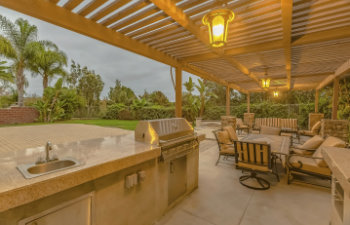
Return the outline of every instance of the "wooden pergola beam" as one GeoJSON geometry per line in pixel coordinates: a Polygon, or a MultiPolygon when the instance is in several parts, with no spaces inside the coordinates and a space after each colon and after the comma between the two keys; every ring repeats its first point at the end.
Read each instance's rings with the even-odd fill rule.
{"type": "MultiPolygon", "coordinates": [[[[173,0],[150,0],[150,1],[179,24],[191,33],[200,41],[207,46],[209,50],[213,52],[217,57],[223,56],[223,52],[218,50],[214,50],[210,45],[208,35],[195,24],[183,11],[183,10],[176,6],[176,2],[173,0]]],[[[244,66],[234,59],[232,58],[227,58],[225,55],[224,59],[234,67],[241,71],[244,74],[250,77],[255,77],[249,70],[249,69],[244,66]]]]}
{"type": "Polygon", "coordinates": [[[346,74],[346,73],[350,73],[350,59],[344,63],[336,70],[334,74],[330,75],[323,80],[317,87],[316,90],[319,90],[326,86],[335,80],[335,79],[340,77],[346,74]]]}
{"type": "Polygon", "coordinates": [[[115,31],[107,28],[99,24],[80,15],[76,14],[51,2],[44,0],[0,0],[0,5],[23,13],[28,15],[50,23],[64,28],[84,35],[101,41],[124,49],[169,65],[176,67],[180,65],[177,60],[159,51],[115,31]]]}
{"type": "Polygon", "coordinates": [[[247,89],[246,91],[244,88],[242,88],[235,83],[230,82],[230,83],[222,79],[220,79],[213,75],[195,66],[188,64],[183,64],[183,70],[190,73],[202,78],[206,80],[209,80],[215,82],[224,86],[228,86],[231,88],[243,93],[247,93],[247,89]]]}
{"type": "Polygon", "coordinates": [[[293,5],[293,1],[287,0],[282,0],[281,3],[282,17],[283,37],[283,43],[286,68],[287,78],[287,89],[290,90],[291,88],[291,41],[292,23],[293,5]]]}

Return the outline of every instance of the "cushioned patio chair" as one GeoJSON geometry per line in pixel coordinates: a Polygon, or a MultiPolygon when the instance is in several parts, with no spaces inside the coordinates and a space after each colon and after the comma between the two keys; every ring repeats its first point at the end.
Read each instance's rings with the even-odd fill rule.
{"type": "Polygon", "coordinates": [[[290,154],[287,160],[287,181],[289,185],[293,179],[293,174],[306,175],[312,176],[324,179],[331,180],[331,172],[329,168],[323,159],[322,152],[322,148],[327,147],[335,147],[344,148],[348,145],[346,142],[336,137],[328,136],[322,143],[313,154],[306,154],[303,151],[301,155],[296,153],[290,154]]]}
{"type": "Polygon", "coordinates": [[[270,182],[256,175],[258,172],[271,173],[275,175],[279,182],[279,179],[276,167],[273,167],[271,151],[270,145],[265,143],[250,142],[240,141],[234,141],[236,166],[238,169],[247,170],[251,172],[249,175],[244,175],[239,178],[240,183],[244,186],[256,190],[265,190],[270,188],[270,182]],[[248,184],[252,179],[256,181],[256,185],[248,184]]]}
{"type": "Polygon", "coordinates": [[[304,144],[292,145],[290,149],[290,154],[308,155],[312,155],[317,149],[324,141],[324,140],[321,136],[317,135],[315,135],[315,136],[307,140],[304,144]]]}
{"type": "Polygon", "coordinates": [[[225,158],[229,157],[233,157],[235,156],[235,152],[233,144],[233,141],[231,141],[229,134],[226,130],[215,130],[213,132],[216,138],[219,149],[219,155],[215,165],[216,165],[219,163],[221,156],[224,156],[225,158]]]}
{"type": "Polygon", "coordinates": [[[321,127],[321,121],[316,122],[312,127],[311,130],[299,130],[298,133],[299,135],[310,136],[314,136],[319,134],[321,127]]]}
{"type": "Polygon", "coordinates": [[[238,132],[241,134],[243,133],[241,132],[245,130],[247,134],[248,132],[249,134],[249,126],[243,123],[243,120],[239,118],[236,119],[236,124],[238,132]]]}

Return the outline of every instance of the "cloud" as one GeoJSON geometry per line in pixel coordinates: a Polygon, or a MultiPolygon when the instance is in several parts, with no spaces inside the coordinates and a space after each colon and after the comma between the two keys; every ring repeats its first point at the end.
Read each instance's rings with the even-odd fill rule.
{"type": "MultiPolygon", "coordinates": [[[[119,48],[76,33],[34,18],[0,6],[0,14],[8,18],[13,21],[20,17],[26,19],[32,24],[37,25],[39,32],[39,39],[44,40],[50,40],[57,44],[61,50],[65,52],[69,58],[69,61],[73,59],[80,64],[96,71],[96,73],[100,74],[105,84],[101,97],[107,96],[109,88],[114,85],[116,79],[119,79],[123,85],[131,87],[137,95],[143,94],[144,90],[151,91],[160,90],[172,101],[174,101],[175,95],[170,76],[170,70],[169,66],[150,59],[119,48]]],[[[32,78],[29,72],[26,73],[29,82],[29,86],[26,90],[27,96],[32,94],[41,95],[42,91],[42,82],[40,78],[32,78]]],[[[183,81],[188,80],[189,75],[196,81],[196,77],[185,72],[183,74],[183,81]]]]}

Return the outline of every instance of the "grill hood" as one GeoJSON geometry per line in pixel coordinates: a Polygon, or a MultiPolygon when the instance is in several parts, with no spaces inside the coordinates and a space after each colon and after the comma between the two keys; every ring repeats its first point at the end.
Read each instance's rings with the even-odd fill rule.
{"type": "Polygon", "coordinates": [[[170,118],[168,119],[164,119],[150,120],[140,121],[136,127],[135,132],[135,140],[138,141],[147,143],[151,144],[155,144],[159,145],[162,142],[170,141],[179,138],[190,135],[193,136],[194,132],[193,128],[188,121],[183,118],[170,118]]]}

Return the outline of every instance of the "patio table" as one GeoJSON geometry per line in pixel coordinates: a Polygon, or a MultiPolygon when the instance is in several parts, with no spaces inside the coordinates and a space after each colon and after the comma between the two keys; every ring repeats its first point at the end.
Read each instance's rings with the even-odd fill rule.
{"type": "Polygon", "coordinates": [[[288,156],[291,141],[290,140],[291,137],[285,136],[272,135],[258,134],[249,134],[240,140],[244,141],[265,142],[271,146],[271,153],[273,156],[274,160],[276,160],[277,156],[284,156],[283,158],[281,157],[280,158],[282,162],[282,165],[285,166],[286,156],[288,156]]]}

